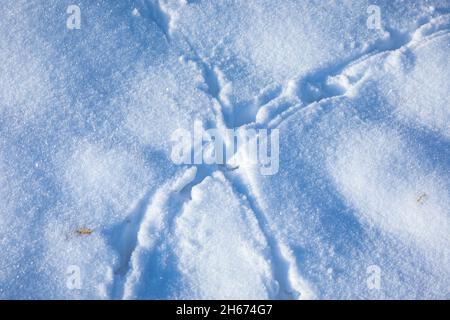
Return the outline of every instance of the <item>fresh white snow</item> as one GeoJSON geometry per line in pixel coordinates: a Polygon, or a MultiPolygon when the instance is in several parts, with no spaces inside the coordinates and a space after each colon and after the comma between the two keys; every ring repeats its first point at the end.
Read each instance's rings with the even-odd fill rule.
{"type": "MultiPolygon", "coordinates": [[[[383,1],[247,0],[174,0],[78,1],[81,17],[80,29],[68,30],[66,4],[56,1],[7,1],[0,13],[0,298],[26,299],[411,299],[449,298],[450,276],[450,3],[446,0],[383,1]],[[279,159],[276,172],[264,176],[258,167],[239,164],[177,164],[172,161],[173,133],[178,130],[193,131],[194,127],[202,133],[215,128],[227,147],[234,145],[229,130],[279,130],[279,159]],[[380,28],[371,28],[367,20],[379,8],[380,28]],[[374,269],[380,280],[374,288],[370,281],[374,269]]],[[[245,157],[245,147],[234,152],[245,157]]],[[[193,141],[194,156],[200,143],[193,141]]]]}

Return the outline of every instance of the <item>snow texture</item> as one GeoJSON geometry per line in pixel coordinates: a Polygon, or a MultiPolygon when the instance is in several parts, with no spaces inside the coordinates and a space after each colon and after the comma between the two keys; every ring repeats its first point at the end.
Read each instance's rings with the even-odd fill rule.
{"type": "Polygon", "coordinates": [[[171,0],[77,1],[81,16],[80,30],[67,28],[69,1],[3,0],[0,22],[0,299],[449,299],[450,278],[450,2],[446,0],[377,1],[255,0],[171,0]],[[191,131],[200,124],[200,132],[214,128],[229,145],[228,129],[279,129],[279,172],[264,176],[256,167],[213,164],[175,164],[171,158],[173,132],[180,129],[191,131]],[[367,23],[378,7],[380,15],[379,28],[373,28],[367,23]],[[379,286],[373,287],[371,270],[379,271],[379,286]]]}

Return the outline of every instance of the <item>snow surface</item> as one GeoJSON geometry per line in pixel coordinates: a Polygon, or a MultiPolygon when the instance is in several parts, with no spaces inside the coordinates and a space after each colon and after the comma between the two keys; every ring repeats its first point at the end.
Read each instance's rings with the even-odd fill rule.
{"type": "Polygon", "coordinates": [[[450,298],[450,2],[446,0],[383,1],[245,0],[170,0],[78,1],[82,19],[80,31],[66,29],[67,7],[73,2],[9,0],[1,4],[0,25],[0,298],[7,299],[348,299],[450,298]],[[193,130],[195,122],[205,129],[217,128],[227,141],[226,129],[280,129],[279,172],[263,176],[256,168],[245,166],[230,167],[212,164],[178,165],[171,161],[172,133],[178,129],[193,130]],[[367,28],[368,6],[380,6],[381,30],[367,28]],[[381,281],[379,289],[368,286],[368,269],[378,266],[381,281]],[[76,289],[67,284],[76,269],[81,283],[76,289]]]}

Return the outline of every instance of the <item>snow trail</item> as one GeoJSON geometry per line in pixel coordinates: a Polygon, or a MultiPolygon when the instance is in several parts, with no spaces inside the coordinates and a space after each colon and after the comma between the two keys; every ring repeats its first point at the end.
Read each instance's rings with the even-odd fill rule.
{"type": "MultiPolygon", "coordinates": [[[[405,50],[425,42],[448,31],[449,16],[441,16],[423,24],[410,34],[395,35],[395,39],[389,39],[383,42],[378,42],[356,58],[336,64],[304,77],[289,80],[287,85],[282,89],[275,87],[265,89],[254,99],[259,105],[248,118],[257,119],[256,122],[240,123],[233,120],[237,112],[224,98],[225,85],[219,70],[211,66],[207,59],[200,57],[190,42],[184,37],[190,51],[183,59],[194,62],[201,71],[205,82],[206,92],[217,102],[219,108],[216,113],[216,125],[223,133],[225,142],[229,141],[223,129],[230,128],[274,128],[278,126],[292,115],[300,111],[306,113],[312,111],[323,103],[347,95],[357,88],[358,84],[364,79],[364,75],[353,78],[350,86],[340,80],[347,72],[353,68],[366,65],[373,59],[381,57],[386,61],[392,53],[405,50]],[[338,82],[330,82],[330,79],[338,79],[338,82]]],[[[260,205],[261,195],[254,194],[242,180],[246,173],[241,170],[231,172],[223,168],[215,166],[210,167],[206,166],[199,170],[197,178],[193,178],[181,189],[189,194],[192,189],[199,185],[217,169],[223,172],[235,191],[247,200],[269,247],[272,271],[280,287],[274,298],[287,299],[310,299],[315,297],[314,291],[306,281],[300,275],[295,260],[289,248],[275,236],[274,232],[270,227],[264,212],[260,205]]],[[[134,294],[130,284],[135,282],[136,275],[132,269],[125,285],[124,298],[131,298],[134,294]]],[[[175,212],[180,210],[184,205],[180,204],[165,217],[172,223],[176,216],[175,212]]],[[[155,245],[142,245],[145,241],[136,247],[135,253],[139,251],[141,246],[149,250],[155,245]]],[[[143,224],[140,230],[149,230],[148,226],[143,224]]],[[[133,269],[140,269],[137,265],[133,269]]],[[[176,193],[181,190],[172,190],[176,193]]],[[[163,186],[162,190],[167,191],[163,186]]]]}

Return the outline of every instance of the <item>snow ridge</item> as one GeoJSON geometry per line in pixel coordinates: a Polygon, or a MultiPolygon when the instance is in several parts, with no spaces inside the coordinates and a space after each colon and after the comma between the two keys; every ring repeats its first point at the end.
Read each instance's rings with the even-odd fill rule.
{"type": "MultiPolygon", "coordinates": [[[[234,117],[237,112],[226,98],[227,84],[218,68],[211,65],[207,58],[201,57],[186,36],[181,37],[188,47],[188,54],[182,54],[182,63],[193,62],[201,72],[205,86],[205,92],[217,102],[216,127],[224,132],[224,128],[274,128],[298,112],[309,113],[328,101],[351,94],[365,78],[363,74],[348,76],[349,72],[371,64],[371,60],[381,57],[386,60],[393,54],[404,52],[435,37],[449,32],[450,15],[444,15],[421,24],[413,33],[399,35],[392,30],[386,40],[377,42],[356,58],[336,64],[304,77],[289,80],[282,89],[278,86],[265,88],[254,100],[258,106],[248,118],[257,120],[246,123],[235,122],[234,117]]],[[[201,166],[188,169],[182,179],[163,187],[157,191],[140,225],[138,233],[138,242],[131,256],[130,269],[124,285],[123,298],[130,299],[138,296],[133,288],[139,282],[141,265],[139,256],[155,247],[159,237],[154,236],[172,224],[181,209],[191,196],[183,197],[184,201],[175,200],[187,190],[191,190],[217,171],[221,171],[226,180],[230,182],[236,195],[247,200],[269,247],[274,277],[279,285],[277,292],[272,298],[287,299],[310,299],[315,297],[314,289],[300,276],[290,249],[276,237],[271,229],[259,202],[261,195],[254,194],[242,180],[241,175],[247,175],[241,170],[232,173],[225,168],[217,166],[201,166]],[[171,206],[170,213],[163,211],[171,203],[177,203],[171,206]],[[151,239],[148,234],[153,234],[151,239]]],[[[174,30],[169,31],[169,17],[162,11],[157,0],[152,12],[156,12],[152,17],[167,37],[174,34],[174,30]]],[[[224,141],[228,141],[225,132],[224,141]]]]}
{"type": "MultiPolygon", "coordinates": [[[[384,42],[379,42],[367,50],[367,52],[356,58],[333,66],[320,71],[304,78],[297,80],[290,80],[290,83],[296,82],[295,86],[300,89],[295,92],[297,100],[291,106],[276,113],[266,121],[269,128],[275,128],[288,118],[293,114],[300,110],[307,112],[312,108],[319,106],[321,102],[325,102],[331,99],[351,94],[353,90],[357,90],[359,84],[366,79],[363,73],[352,79],[346,77],[346,73],[353,69],[362,68],[367,65],[373,60],[382,57],[387,60],[390,55],[404,52],[433,39],[438,36],[441,36],[450,32],[450,15],[442,15],[422,24],[414,31],[409,34],[401,36],[401,41],[394,39],[389,39],[384,42]],[[317,89],[316,93],[311,93],[311,88],[317,89]]],[[[259,127],[259,123],[251,123],[248,127],[259,127]]],[[[263,108],[273,101],[269,101],[263,108]]]]}
{"type": "MultiPolygon", "coordinates": [[[[448,207],[447,186],[449,121],[446,58],[450,37],[450,13],[418,0],[417,7],[399,10],[401,4],[381,1],[385,27],[371,31],[365,24],[367,1],[336,7],[306,1],[239,1],[140,0],[117,3],[81,4],[83,23],[81,29],[56,31],[60,23],[60,5],[51,1],[44,5],[23,1],[6,5],[0,29],[7,31],[0,55],[7,58],[1,68],[4,80],[0,95],[0,165],[0,187],[0,244],[5,247],[0,278],[0,297],[150,299],[182,298],[187,299],[301,299],[355,297],[425,297],[442,294],[448,282],[448,207]],[[263,176],[251,167],[210,164],[177,165],[170,160],[170,134],[177,128],[190,130],[193,122],[201,124],[201,130],[217,129],[228,152],[235,143],[230,130],[277,129],[283,139],[280,172],[274,176],[263,176]],[[395,288],[398,277],[421,278],[418,269],[436,279],[436,288],[421,288],[419,283],[402,286],[394,293],[368,291],[360,278],[368,261],[384,265],[388,287],[395,288]],[[68,266],[78,268],[85,282],[81,289],[66,284],[68,266]],[[31,12],[24,23],[13,18],[31,12]],[[30,64],[22,52],[33,52],[30,64]]],[[[246,150],[233,150],[235,156],[246,150]]]]}

